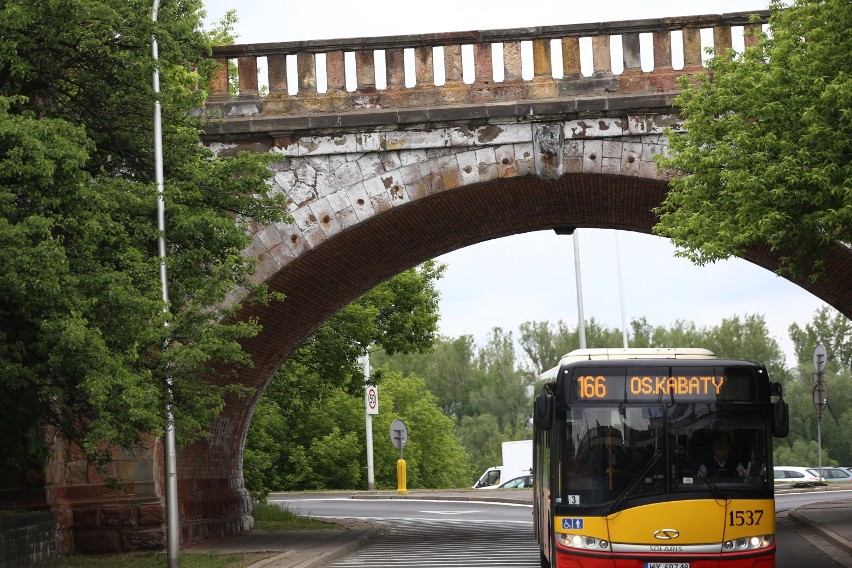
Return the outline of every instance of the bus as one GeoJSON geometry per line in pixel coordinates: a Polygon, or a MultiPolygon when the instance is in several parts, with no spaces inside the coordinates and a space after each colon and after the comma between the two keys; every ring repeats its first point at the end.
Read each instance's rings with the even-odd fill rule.
{"type": "Polygon", "coordinates": [[[770,382],[765,366],[745,361],[719,359],[707,349],[684,348],[626,349],[581,349],[566,354],[534,400],[533,515],[542,568],[751,568],[775,566],[775,520],[772,451],[774,438],[788,435],[788,411],[780,384],[770,382]]]}

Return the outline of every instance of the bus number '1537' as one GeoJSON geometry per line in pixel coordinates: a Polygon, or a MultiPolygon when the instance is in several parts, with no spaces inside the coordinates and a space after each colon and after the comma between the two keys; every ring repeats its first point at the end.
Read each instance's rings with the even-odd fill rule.
{"type": "Polygon", "coordinates": [[[763,510],[744,510],[742,511],[730,511],[728,515],[729,517],[729,526],[745,526],[759,525],[764,512],[763,510]]]}

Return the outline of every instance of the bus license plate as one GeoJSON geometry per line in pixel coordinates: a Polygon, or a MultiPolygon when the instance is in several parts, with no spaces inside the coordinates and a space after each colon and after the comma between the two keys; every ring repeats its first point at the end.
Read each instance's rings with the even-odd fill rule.
{"type": "Polygon", "coordinates": [[[643,568],[690,568],[690,563],[686,562],[646,562],[643,568]]]}

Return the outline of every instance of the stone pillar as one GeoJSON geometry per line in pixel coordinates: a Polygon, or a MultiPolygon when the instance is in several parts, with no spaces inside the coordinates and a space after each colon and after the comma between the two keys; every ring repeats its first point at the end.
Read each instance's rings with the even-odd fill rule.
{"type": "Polygon", "coordinates": [[[653,40],[653,57],[654,71],[662,70],[667,71],[672,69],[671,31],[665,30],[663,31],[655,31],[652,36],[653,40]]]}
{"type": "Polygon", "coordinates": [[[671,42],[671,31],[667,30],[653,32],[653,70],[650,75],[649,82],[659,91],[667,91],[677,88],[677,78],[679,74],[675,72],[673,68],[671,42]]]}
{"type": "Polygon", "coordinates": [[[385,51],[385,56],[387,76],[387,87],[390,89],[399,89],[405,87],[404,51],[402,48],[401,48],[389,49],[385,51]]]}
{"type": "Polygon", "coordinates": [[[462,49],[460,44],[444,45],[445,84],[440,90],[440,96],[441,104],[448,105],[465,103],[469,101],[469,91],[463,80],[463,72],[462,49]]]}
{"type": "Polygon", "coordinates": [[[474,51],[474,64],[475,82],[480,83],[489,83],[493,81],[493,69],[492,44],[488,43],[478,43],[473,45],[474,51]]]}
{"type": "Polygon", "coordinates": [[[328,93],[344,92],[346,88],[345,77],[345,63],[343,51],[334,51],[326,53],[326,63],[327,89],[328,93]]]}
{"type": "Polygon", "coordinates": [[[579,37],[566,37],[561,40],[563,67],[563,75],[564,79],[576,78],[580,76],[581,72],[580,54],[579,41],[579,37]]]}
{"type": "Polygon", "coordinates": [[[551,55],[551,40],[548,38],[533,39],[533,81],[528,87],[528,96],[534,99],[553,98],[557,96],[557,85],[553,78],[552,62],[551,55]]]}
{"type": "Polygon", "coordinates": [[[316,94],[317,83],[316,80],[316,68],[315,55],[309,52],[297,53],[298,94],[301,96],[312,96],[316,94]]]}
{"type": "Polygon", "coordinates": [[[719,58],[730,59],[729,52],[732,48],[731,26],[727,25],[719,26],[713,28],[714,48],[714,55],[719,58]]]}
{"type": "Polygon", "coordinates": [[[744,43],[745,47],[751,47],[757,45],[757,36],[762,30],[762,24],[746,24],[744,27],[744,43]]]}
{"type": "Polygon", "coordinates": [[[610,53],[610,39],[609,35],[600,35],[592,37],[593,53],[593,66],[595,75],[612,75],[610,53]]]}
{"type": "Polygon", "coordinates": [[[356,78],[356,90],[370,92],[376,90],[375,71],[375,60],[373,50],[359,50],[355,52],[356,78]]]}
{"type": "Polygon", "coordinates": [[[693,69],[702,66],[701,47],[700,29],[696,28],[685,28],[683,34],[684,70],[693,69]]]}
{"type": "Polygon", "coordinates": [[[461,45],[446,45],[444,48],[445,81],[448,85],[452,83],[461,83],[463,80],[463,68],[461,52],[461,45]]]}
{"type": "Polygon", "coordinates": [[[533,42],[533,74],[534,78],[552,78],[552,67],[550,39],[535,39],[533,42]]]}
{"type": "Polygon", "coordinates": [[[258,94],[257,58],[252,56],[247,56],[238,58],[239,94],[239,98],[256,98],[258,94]]]}
{"type": "Polygon", "coordinates": [[[211,75],[210,82],[210,99],[217,100],[225,99],[229,98],[228,62],[228,58],[216,58],[217,67],[211,75]]]}
{"type": "Polygon", "coordinates": [[[288,89],[286,67],[286,55],[281,54],[267,56],[269,91],[270,95],[288,95],[288,89]]]}
{"type": "Polygon", "coordinates": [[[417,86],[427,85],[434,86],[434,77],[433,48],[430,46],[422,46],[414,48],[415,72],[415,82],[417,86]]]}
{"type": "Polygon", "coordinates": [[[622,35],[623,59],[624,73],[638,72],[641,73],[641,54],[640,37],[638,33],[631,33],[622,35]]]}
{"type": "Polygon", "coordinates": [[[504,74],[504,82],[517,82],[522,80],[522,66],[520,42],[506,42],[503,44],[504,74]]]}

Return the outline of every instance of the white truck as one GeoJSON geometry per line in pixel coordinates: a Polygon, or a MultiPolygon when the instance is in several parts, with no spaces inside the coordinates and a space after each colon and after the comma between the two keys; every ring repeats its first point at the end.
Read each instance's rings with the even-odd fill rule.
{"type": "Polygon", "coordinates": [[[490,467],[483,473],[473,487],[475,489],[493,489],[511,479],[532,474],[532,440],[502,442],[502,465],[490,467]]]}

